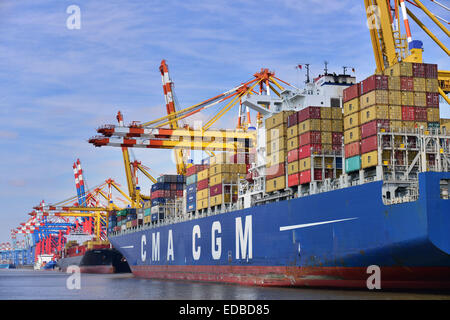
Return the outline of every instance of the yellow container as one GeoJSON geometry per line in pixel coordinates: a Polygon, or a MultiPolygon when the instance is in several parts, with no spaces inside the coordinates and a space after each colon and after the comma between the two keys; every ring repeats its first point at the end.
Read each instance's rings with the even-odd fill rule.
{"type": "Polygon", "coordinates": [[[436,79],[426,79],[426,91],[429,92],[438,92],[438,80],[436,79]]]}
{"type": "Polygon", "coordinates": [[[386,105],[376,105],[367,108],[360,111],[360,124],[364,124],[373,120],[378,120],[389,119],[389,107],[386,105]]]}
{"type": "Polygon", "coordinates": [[[273,178],[275,179],[266,180],[266,192],[272,192],[285,189],[286,185],[286,181],[285,176],[280,176],[282,177],[273,178]]]}
{"type": "Polygon", "coordinates": [[[402,110],[401,106],[395,105],[390,105],[389,108],[389,118],[390,120],[394,120],[401,121],[402,119],[402,110]]]}
{"type": "Polygon", "coordinates": [[[377,151],[373,151],[371,152],[365,153],[361,155],[361,164],[362,168],[366,168],[378,165],[378,155],[377,151]]]}
{"type": "Polygon", "coordinates": [[[404,106],[413,106],[414,104],[414,94],[413,92],[405,91],[401,91],[401,105],[404,106]]]}
{"type": "Polygon", "coordinates": [[[332,152],[333,150],[332,144],[322,144],[322,148],[321,151],[323,152],[313,152],[318,154],[320,153],[323,153],[332,152]]]}
{"type": "Polygon", "coordinates": [[[224,194],[221,194],[214,196],[210,198],[210,207],[217,206],[215,205],[220,205],[224,202],[223,201],[226,203],[230,203],[231,201],[231,195],[228,193],[224,194]]]}
{"type": "Polygon", "coordinates": [[[359,111],[360,102],[359,97],[358,97],[344,103],[344,116],[347,116],[354,113],[359,111]]]}
{"type": "Polygon", "coordinates": [[[204,169],[206,170],[199,171],[197,174],[197,181],[200,181],[208,178],[209,176],[209,169],[204,169]]]}
{"type": "Polygon", "coordinates": [[[282,111],[266,119],[265,124],[266,130],[269,129],[276,127],[283,124],[286,124],[288,116],[294,113],[293,111],[282,111]]]}
{"type": "Polygon", "coordinates": [[[292,138],[287,141],[287,151],[290,151],[298,148],[299,146],[299,140],[298,136],[292,138]]]}
{"type": "Polygon", "coordinates": [[[402,121],[402,126],[403,128],[414,129],[415,126],[415,122],[413,121],[402,121]]]}
{"type": "Polygon", "coordinates": [[[344,143],[347,144],[360,140],[360,128],[358,127],[357,127],[344,131],[344,143]]]}
{"type": "MultiPolygon", "coordinates": [[[[312,162],[311,159],[313,158],[309,157],[308,158],[300,159],[299,162],[299,172],[300,172],[311,169],[312,162]]],[[[314,168],[322,168],[322,158],[318,157],[314,157],[314,168]]]]}
{"type": "Polygon", "coordinates": [[[298,126],[298,131],[299,135],[309,131],[320,131],[321,129],[321,120],[319,119],[307,119],[309,120],[302,121],[298,126]]]}
{"type": "Polygon", "coordinates": [[[344,130],[347,130],[356,127],[360,125],[360,116],[359,112],[349,115],[344,117],[344,130]]]}
{"type": "Polygon", "coordinates": [[[332,144],[332,133],[330,132],[321,132],[321,143],[324,144],[332,144]]]}
{"type": "Polygon", "coordinates": [[[343,116],[342,109],[339,107],[332,107],[331,110],[332,114],[331,116],[333,120],[342,120],[343,116]]]}
{"type": "Polygon", "coordinates": [[[126,224],[126,228],[128,229],[132,227],[132,222],[131,221],[127,221],[126,224]]]}
{"type": "Polygon", "coordinates": [[[266,167],[269,167],[280,163],[284,163],[285,161],[286,155],[286,151],[284,150],[280,150],[280,151],[272,153],[272,154],[267,156],[266,167]]]}
{"type": "Polygon", "coordinates": [[[415,77],[414,79],[413,77],[414,87],[414,91],[417,92],[426,92],[426,82],[425,78],[419,78],[415,77]]]}
{"type": "Polygon", "coordinates": [[[387,90],[374,90],[365,94],[360,97],[360,109],[363,109],[370,106],[378,104],[379,105],[388,105],[389,103],[389,91],[387,90]]]}
{"type": "Polygon", "coordinates": [[[197,191],[196,195],[196,199],[203,199],[208,198],[208,188],[205,188],[205,189],[197,191]]]}
{"type": "Polygon", "coordinates": [[[235,171],[235,164],[215,164],[211,166],[209,170],[209,175],[210,177],[216,174],[223,173],[230,173],[235,171]]]}
{"type": "Polygon", "coordinates": [[[395,120],[391,120],[390,123],[390,127],[391,129],[396,128],[401,128],[402,126],[402,121],[395,120]]]}
{"type": "Polygon", "coordinates": [[[400,78],[399,76],[389,76],[388,79],[388,86],[389,90],[399,90],[401,89],[401,85],[400,78]]]}
{"type": "Polygon", "coordinates": [[[332,112],[331,107],[321,107],[320,111],[321,113],[321,119],[331,119],[332,117],[332,112]]]}
{"type": "Polygon", "coordinates": [[[299,172],[299,161],[294,161],[288,164],[288,175],[293,174],[299,172]]]}
{"type": "Polygon", "coordinates": [[[266,139],[267,141],[271,141],[277,139],[278,139],[281,137],[286,137],[287,133],[287,126],[286,124],[282,124],[282,125],[277,126],[266,131],[266,139]]]}
{"type": "Polygon", "coordinates": [[[320,130],[323,132],[331,132],[332,130],[332,120],[326,119],[322,119],[321,121],[321,125],[320,130]]]}
{"type": "Polygon", "coordinates": [[[295,126],[288,127],[287,130],[287,139],[289,139],[293,137],[298,136],[298,125],[293,125],[295,126]]]}
{"type": "Polygon", "coordinates": [[[197,199],[197,205],[196,209],[199,210],[204,209],[208,207],[208,199],[197,199]]]}
{"type": "Polygon", "coordinates": [[[411,77],[413,76],[412,67],[412,63],[408,62],[401,62],[385,69],[384,74],[390,76],[401,77],[399,76],[411,77]]]}
{"type": "Polygon", "coordinates": [[[440,122],[440,115],[439,108],[427,108],[427,121],[430,122],[440,122]]]}
{"type": "Polygon", "coordinates": [[[389,104],[392,105],[400,105],[401,103],[401,93],[400,91],[396,91],[392,90],[393,91],[389,91],[389,104]]]}
{"type": "Polygon", "coordinates": [[[332,132],[341,132],[342,134],[343,130],[343,120],[332,120],[332,132]]]}
{"type": "Polygon", "coordinates": [[[279,138],[271,140],[266,142],[267,155],[277,152],[280,150],[285,150],[287,142],[286,137],[279,137],[279,138]]]}
{"type": "Polygon", "coordinates": [[[237,183],[238,178],[238,174],[236,173],[220,173],[222,174],[217,174],[211,177],[209,182],[209,186],[214,186],[218,184],[225,183],[237,183]]]}
{"type": "MultiPolygon", "coordinates": [[[[426,107],[427,103],[426,98],[426,93],[424,92],[415,92],[413,93],[414,97],[414,106],[419,107],[426,107]]],[[[423,80],[425,79],[423,78],[422,78],[423,80]]]]}

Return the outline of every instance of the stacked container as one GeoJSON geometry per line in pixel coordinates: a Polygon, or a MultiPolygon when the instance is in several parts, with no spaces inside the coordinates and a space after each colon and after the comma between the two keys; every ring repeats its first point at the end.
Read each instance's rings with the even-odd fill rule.
{"type": "Polygon", "coordinates": [[[108,233],[110,233],[117,230],[115,230],[115,229],[117,225],[117,213],[114,211],[113,211],[109,213],[108,220],[108,233]]]}
{"type": "Polygon", "coordinates": [[[173,201],[177,198],[183,197],[183,191],[185,183],[185,177],[182,175],[164,175],[157,178],[157,183],[153,184],[151,188],[151,221],[153,222],[158,220],[163,219],[164,212],[163,208],[166,203],[170,201],[173,201]]]}
{"type": "Polygon", "coordinates": [[[196,197],[196,210],[200,210],[204,209],[208,207],[208,201],[209,193],[208,195],[209,185],[209,167],[207,164],[205,168],[197,173],[196,197]]]}
{"type": "Polygon", "coordinates": [[[187,168],[186,171],[186,208],[187,212],[192,212],[196,211],[196,207],[197,197],[196,195],[197,191],[197,173],[207,168],[207,165],[203,165],[202,164],[198,165],[193,165],[187,168]]]}
{"type": "Polygon", "coordinates": [[[287,154],[287,132],[288,118],[295,112],[291,111],[283,111],[272,116],[266,119],[265,123],[266,133],[266,184],[265,188],[267,193],[285,189],[286,187],[286,174],[285,161],[287,154]]]}

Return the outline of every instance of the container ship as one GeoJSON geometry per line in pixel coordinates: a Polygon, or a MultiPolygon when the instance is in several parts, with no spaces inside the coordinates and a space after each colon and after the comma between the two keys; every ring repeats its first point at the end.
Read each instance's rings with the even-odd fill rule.
{"type": "Polygon", "coordinates": [[[450,135],[440,121],[437,64],[400,62],[357,83],[355,77],[345,74],[330,74],[326,71],[300,89],[284,89],[279,96],[261,93],[242,97],[242,104],[261,113],[261,120],[253,130],[255,139],[244,143],[244,151],[217,153],[198,164],[189,164],[185,175],[164,175],[152,186],[151,199],[134,213],[121,212],[110,226],[108,237],[114,247],[124,255],[134,275],[145,278],[194,280],[268,286],[326,286],[366,288],[370,266],[380,267],[381,288],[450,288],[450,203],[448,194],[450,183],[450,135]]]}

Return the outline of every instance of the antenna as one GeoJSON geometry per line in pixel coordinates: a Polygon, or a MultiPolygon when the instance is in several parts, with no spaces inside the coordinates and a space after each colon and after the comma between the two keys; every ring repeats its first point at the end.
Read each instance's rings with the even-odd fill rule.
{"type": "Polygon", "coordinates": [[[327,75],[328,74],[328,70],[327,65],[328,67],[328,61],[324,61],[325,68],[324,69],[324,74],[327,75]]]}
{"type": "Polygon", "coordinates": [[[305,83],[309,83],[310,81],[310,64],[308,63],[304,63],[306,64],[298,64],[298,67],[299,65],[301,70],[301,66],[304,65],[305,65],[306,69],[306,79],[305,83]]]}

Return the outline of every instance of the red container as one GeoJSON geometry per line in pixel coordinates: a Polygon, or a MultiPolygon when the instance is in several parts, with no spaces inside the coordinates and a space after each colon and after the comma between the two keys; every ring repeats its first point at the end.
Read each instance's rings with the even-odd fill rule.
{"type": "Polygon", "coordinates": [[[151,194],[151,199],[160,198],[165,196],[164,193],[165,190],[155,190],[157,191],[153,191],[151,194]]]}
{"type": "Polygon", "coordinates": [[[427,93],[426,94],[426,101],[427,107],[439,107],[439,93],[433,93],[429,92],[427,93]]]}
{"type": "Polygon", "coordinates": [[[401,90],[410,91],[414,91],[414,82],[412,77],[401,77],[400,80],[400,84],[401,90]]]}
{"type": "Polygon", "coordinates": [[[310,119],[320,119],[321,117],[321,107],[318,107],[310,106],[308,107],[303,109],[298,112],[298,123],[310,119]]]}
{"type": "Polygon", "coordinates": [[[415,119],[415,107],[406,106],[402,106],[402,120],[407,121],[414,121],[415,119]]]}
{"type": "Polygon", "coordinates": [[[133,220],[131,222],[132,227],[137,227],[137,219],[133,220]]]}
{"type": "Polygon", "coordinates": [[[415,110],[415,114],[414,117],[415,121],[420,121],[424,122],[427,121],[427,108],[425,107],[415,107],[414,110],[415,110]]]}
{"type": "Polygon", "coordinates": [[[333,178],[333,169],[325,169],[325,179],[329,178],[333,178]]]}
{"type": "Polygon", "coordinates": [[[183,195],[183,190],[177,190],[176,193],[177,198],[178,197],[182,197],[183,195]]]}
{"type": "Polygon", "coordinates": [[[377,134],[378,127],[379,128],[383,128],[387,130],[389,130],[389,120],[374,120],[372,121],[362,125],[361,128],[361,138],[364,138],[377,134]]]}
{"type": "Polygon", "coordinates": [[[335,145],[342,145],[343,135],[343,133],[337,132],[333,132],[332,135],[332,144],[335,145]]]}
{"type": "Polygon", "coordinates": [[[343,90],[343,101],[344,103],[353,99],[359,96],[360,95],[359,86],[360,88],[359,83],[357,83],[343,90]]]}
{"type": "Polygon", "coordinates": [[[376,150],[377,148],[377,135],[375,135],[361,140],[361,153],[365,153],[376,150]]]}
{"type": "Polygon", "coordinates": [[[219,194],[222,194],[223,185],[221,184],[220,184],[210,187],[210,196],[215,196],[219,194]]]}
{"type": "Polygon", "coordinates": [[[438,77],[438,71],[437,64],[423,64],[425,68],[425,77],[428,78],[432,78],[437,79],[438,77]]]}
{"type": "Polygon", "coordinates": [[[419,77],[424,78],[425,76],[425,65],[421,63],[412,63],[413,78],[414,77],[419,77]]]}
{"type": "Polygon", "coordinates": [[[207,168],[209,166],[207,165],[196,164],[186,169],[186,176],[190,176],[203,170],[207,168]]]}
{"type": "Polygon", "coordinates": [[[288,127],[293,127],[291,126],[297,125],[298,121],[298,113],[295,113],[289,116],[288,115],[287,124],[288,127]]]}
{"type": "Polygon", "coordinates": [[[288,187],[296,186],[300,184],[300,175],[299,173],[295,173],[295,174],[288,175],[288,187]]]}
{"type": "Polygon", "coordinates": [[[287,156],[287,160],[289,164],[290,163],[299,159],[299,149],[296,149],[289,151],[287,156]]]}
{"type": "Polygon", "coordinates": [[[363,80],[360,84],[360,94],[362,95],[369,92],[373,90],[388,90],[388,77],[384,75],[373,75],[363,80]]]}
{"type": "Polygon", "coordinates": [[[321,142],[321,132],[319,131],[311,131],[301,134],[299,137],[299,146],[302,146],[308,144],[320,144],[321,142]]]}
{"type": "Polygon", "coordinates": [[[272,166],[268,168],[266,168],[266,179],[271,179],[282,176],[285,174],[285,167],[284,163],[280,163],[272,166]]]}
{"type": "Polygon", "coordinates": [[[170,190],[176,190],[176,186],[177,187],[175,183],[171,183],[170,186],[170,190]]]}
{"type": "Polygon", "coordinates": [[[197,182],[197,190],[202,190],[208,188],[209,179],[208,178],[197,182]]]}
{"type": "Polygon", "coordinates": [[[303,159],[311,156],[311,154],[315,151],[319,151],[319,153],[322,149],[322,145],[320,144],[309,144],[299,148],[299,159],[303,159]]]}
{"type": "MultiPolygon", "coordinates": [[[[308,170],[300,172],[300,184],[303,184],[311,182],[311,170],[308,170]]],[[[314,172],[314,180],[322,180],[322,170],[320,169],[315,169],[314,172]]]]}
{"type": "Polygon", "coordinates": [[[354,156],[360,155],[360,143],[361,142],[357,141],[350,144],[345,145],[345,158],[350,158],[354,156]]]}
{"type": "Polygon", "coordinates": [[[336,152],[337,154],[341,154],[340,153],[342,150],[342,144],[332,144],[331,146],[332,150],[336,152]]]}

